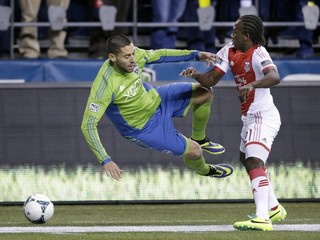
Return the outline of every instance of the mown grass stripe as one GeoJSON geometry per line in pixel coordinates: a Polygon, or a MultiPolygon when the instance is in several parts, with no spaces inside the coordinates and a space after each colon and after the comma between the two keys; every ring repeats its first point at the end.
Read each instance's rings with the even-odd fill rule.
{"type": "MultiPolygon", "coordinates": [[[[236,231],[232,225],[190,225],[176,226],[171,226],[93,226],[89,227],[81,226],[74,226],[52,227],[0,227],[0,233],[51,233],[55,234],[68,233],[78,233],[101,232],[205,232],[236,231]]],[[[315,232],[320,232],[320,224],[286,224],[282,225],[274,225],[273,228],[276,231],[292,231],[315,232]]]]}

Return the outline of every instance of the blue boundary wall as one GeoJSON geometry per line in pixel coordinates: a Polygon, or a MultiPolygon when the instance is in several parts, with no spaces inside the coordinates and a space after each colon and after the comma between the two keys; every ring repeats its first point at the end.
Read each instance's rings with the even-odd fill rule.
{"type": "MultiPolygon", "coordinates": [[[[81,81],[93,81],[103,61],[99,60],[0,60],[0,80],[23,80],[26,82],[58,82],[81,81]]],[[[182,62],[180,63],[164,63],[147,65],[148,68],[155,73],[156,81],[171,81],[188,80],[185,78],[178,75],[184,69],[190,66],[194,67],[201,71],[205,71],[209,70],[204,62],[182,62]]],[[[298,59],[283,59],[274,61],[278,67],[281,78],[294,74],[313,74],[320,75],[320,59],[308,59],[304,60],[298,59]]],[[[229,71],[223,78],[223,80],[234,80],[230,72],[229,71]]]]}

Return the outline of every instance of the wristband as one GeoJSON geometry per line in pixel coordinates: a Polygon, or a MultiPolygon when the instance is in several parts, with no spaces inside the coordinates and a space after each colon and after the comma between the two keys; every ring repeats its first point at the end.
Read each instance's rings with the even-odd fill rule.
{"type": "Polygon", "coordinates": [[[102,166],[106,164],[107,163],[112,161],[111,157],[108,158],[104,160],[100,163],[101,165],[102,166]]]}

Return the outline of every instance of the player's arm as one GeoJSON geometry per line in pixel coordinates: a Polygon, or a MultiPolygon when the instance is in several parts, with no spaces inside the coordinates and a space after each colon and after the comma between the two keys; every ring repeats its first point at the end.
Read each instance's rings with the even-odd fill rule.
{"type": "Polygon", "coordinates": [[[252,84],[254,88],[269,88],[274,86],[280,83],[280,77],[278,72],[276,68],[272,67],[266,68],[268,69],[263,70],[264,76],[263,78],[252,83],[250,84],[252,84]]]}
{"type": "Polygon", "coordinates": [[[105,110],[105,104],[101,101],[94,98],[90,95],[87,102],[82,121],[81,128],[84,137],[94,154],[98,159],[99,163],[102,164],[106,162],[110,157],[107,153],[102,144],[100,138],[97,127],[99,122],[103,115],[105,110]]]}
{"type": "Polygon", "coordinates": [[[109,100],[105,97],[101,99],[98,99],[92,96],[97,96],[96,91],[94,91],[94,85],[89,96],[82,120],[81,129],[84,137],[93,152],[98,159],[99,163],[101,164],[107,175],[117,180],[119,180],[121,176],[122,170],[120,170],[118,166],[113,162],[111,158],[106,151],[101,142],[99,135],[97,126],[99,122],[104,114],[109,102],[109,100]]]}
{"type": "Polygon", "coordinates": [[[251,91],[257,88],[269,88],[274,86],[280,83],[280,77],[276,67],[269,67],[263,70],[264,77],[262,79],[258,80],[257,80],[246,85],[241,87],[239,90],[239,97],[242,101],[246,102],[245,101],[251,91]]]}
{"type": "Polygon", "coordinates": [[[172,62],[193,61],[206,61],[208,65],[213,64],[215,63],[216,59],[216,55],[212,53],[208,52],[201,52],[194,50],[188,50],[166,49],[159,49],[157,50],[143,50],[144,52],[144,58],[146,59],[146,63],[153,63],[172,62]]]}
{"type": "Polygon", "coordinates": [[[181,72],[180,74],[181,76],[185,76],[190,78],[194,78],[197,81],[203,86],[207,87],[208,88],[216,85],[220,80],[224,74],[219,68],[215,67],[209,71],[204,73],[200,73],[199,71],[192,67],[189,67],[181,72]]]}
{"type": "Polygon", "coordinates": [[[201,73],[194,68],[190,67],[184,70],[180,73],[181,76],[185,76],[190,78],[194,78],[197,81],[203,86],[207,87],[208,88],[214,86],[220,81],[224,74],[228,71],[229,67],[228,62],[228,55],[227,57],[229,46],[230,48],[230,43],[223,48],[215,55],[214,66],[210,71],[203,73],[201,73]]]}

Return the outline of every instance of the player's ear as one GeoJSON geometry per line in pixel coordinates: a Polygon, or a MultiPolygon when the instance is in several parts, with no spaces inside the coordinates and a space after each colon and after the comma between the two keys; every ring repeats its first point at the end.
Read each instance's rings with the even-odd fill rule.
{"type": "Polygon", "coordinates": [[[247,41],[251,39],[248,33],[243,34],[245,35],[245,38],[247,41]]]}
{"type": "Polygon", "coordinates": [[[116,56],[114,54],[110,53],[109,52],[108,57],[112,62],[115,62],[116,60],[116,56]]]}

